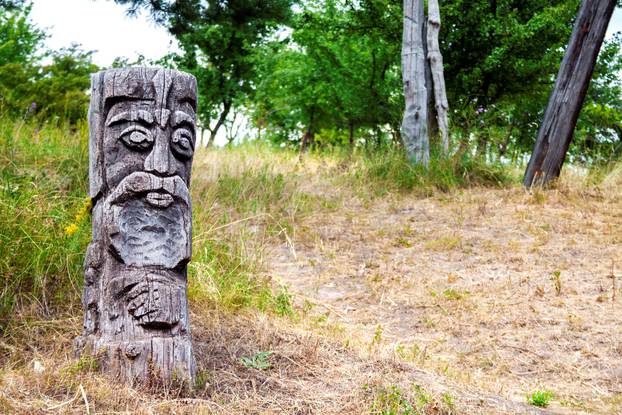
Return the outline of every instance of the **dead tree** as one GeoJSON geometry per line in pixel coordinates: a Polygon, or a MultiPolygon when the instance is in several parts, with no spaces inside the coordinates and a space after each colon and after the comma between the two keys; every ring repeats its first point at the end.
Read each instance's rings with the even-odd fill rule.
{"type": "Polygon", "coordinates": [[[587,91],[607,28],[616,4],[616,0],[583,0],[574,27],[571,38],[559,71],[554,89],[550,98],[525,175],[523,184],[527,187],[535,185],[542,186],[559,177],[587,91]]]}
{"type": "Polygon", "coordinates": [[[189,189],[191,166],[196,139],[196,81],[193,76],[172,70],[152,68],[124,68],[99,72],[92,77],[91,105],[89,110],[90,184],[89,194],[93,202],[92,241],[88,248],[85,260],[84,315],[84,333],[76,342],[83,354],[90,350],[100,359],[101,367],[121,380],[128,382],[169,384],[173,381],[192,383],[195,371],[188,316],[187,285],[187,267],[191,254],[191,203],[189,189]]]}
{"type": "Polygon", "coordinates": [[[428,0],[428,15],[426,35],[427,39],[427,54],[432,80],[433,94],[438,127],[441,137],[441,141],[443,153],[447,154],[449,150],[448,115],[448,103],[445,84],[443,66],[443,60],[439,44],[439,35],[441,24],[441,20],[439,4],[438,0],[428,0]]]}
{"type": "Polygon", "coordinates": [[[402,56],[402,76],[405,101],[405,110],[401,130],[402,139],[409,159],[417,163],[427,165],[429,161],[429,142],[427,126],[427,92],[425,84],[425,75],[426,61],[423,38],[424,6],[424,0],[404,0],[404,4],[402,56]]]}

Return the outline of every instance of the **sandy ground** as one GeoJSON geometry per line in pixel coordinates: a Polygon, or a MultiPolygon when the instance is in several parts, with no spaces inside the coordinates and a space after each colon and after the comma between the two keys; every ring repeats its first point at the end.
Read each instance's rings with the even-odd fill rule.
{"type": "Polygon", "coordinates": [[[597,191],[554,190],[530,194],[519,188],[502,190],[474,189],[422,199],[408,196],[395,196],[362,203],[352,199],[335,211],[313,214],[297,226],[290,242],[273,246],[268,257],[267,274],[296,294],[298,304],[318,321],[327,321],[342,329],[352,341],[393,352],[400,361],[411,362],[438,375],[441,383],[449,381],[524,404],[528,393],[549,389],[556,396],[546,413],[622,413],[622,291],[622,246],[622,206],[618,197],[597,191]]]}

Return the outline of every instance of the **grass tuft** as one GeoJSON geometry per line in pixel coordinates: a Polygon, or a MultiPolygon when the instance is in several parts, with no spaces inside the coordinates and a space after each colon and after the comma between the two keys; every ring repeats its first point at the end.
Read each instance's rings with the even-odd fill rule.
{"type": "Polygon", "coordinates": [[[528,403],[534,406],[541,407],[547,407],[550,403],[550,401],[554,398],[554,394],[550,391],[546,390],[538,390],[528,395],[528,403]]]}
{"type": "Polygon", "coordinates": [[[478,159],[472,158],[466,155],[456,155],[449,158],[433,156],[427,168],[423,166],[410,163],[400,148],[389,148],[384,152],[361,155],[356,162],[357,168],[351,168],[351,178],[352,184],[372,188],[375,196],[382,196],[391,192],[412,192],[422,196],[430,196],[436,191],[447,192],[458,188],[476,186],[503,187],[509,185],[513,180],[508,170],[500,165],[489,165],[478,159]]]}

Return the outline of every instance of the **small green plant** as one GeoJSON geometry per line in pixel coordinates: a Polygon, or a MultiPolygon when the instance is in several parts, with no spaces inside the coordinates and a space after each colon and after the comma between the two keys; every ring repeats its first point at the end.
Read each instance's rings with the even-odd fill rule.
{"type": "Polygon", "coordinates": [[[83,373],[93,372],[97,370],[99,366],[97,358],[93,356],[84,354],[74,363],[62,369],[61,371],[74,376],[78,374],[83,373]]]}
{"type": "Polygon", "coordinates": [[[196,376],[194,388],[196,391],[200,391],[204,390],[208,383],[210,376],[209,372],[203,370],[198,372],[196,376]]]}
{"type": "Polygon", "coordinates": [[[448,392],[444,392],[441,396],[441,400],[444,405],[451,411],[455,410],[455,405],[453,396],[448,392]]]}
{"type": "Polygon", "coordinates": [[[409,401],[399,387],[395,386],[391,386],[387,388],[382,388],[376,392],[370,411],[372,415],[416,415],[419,413],[416,409],[409,401]]]}
{"type": "Polygon", "coordinates": [[[422,386],[418,385],[414,385],[413,389],[415,394],[416,399],[418,408],[423,408],[434,400],[433,399],[432,397],[422,386]]]}
{"type": "Polygon", "coordinates": [[[292,298],[291,294],[288,292],[287,288],[283,288],[281,292],[274,297],[274,311],[277,315],[284,316],[289,316],[293,315],[292,298]]]}
{"type": "Polygon", "coordinates": [[[406,238],[401,236],[397,238],[395,242],[395,245],[400,247],[409,248],[413,246],[413,243],[406,238]]]}
{"type": "Polygon", "coordinates": [[[448,288],[442,292],[443,297],[444,297],[449,300],[457,301],[465,299],[468,294],[467,290],[463,292],[456,290],[452,288],[448,288]]]}
{"type": "Polygon", "coordinates": [[[540,407],[547,407],[550,403],[554,396],[553,392],[546,390],[538,390],[529,395],[528,396],[528,403],[535,406],[540,407]]]}
{"type": "Polygon", "coordinates": [[[245,368],[251,368],[261,370],[265,370],[270,368],[271,364],[269,358],[274,352],[269,351],[267,352],[260,352],[256,354],[251,357],[249,356],[245,356],[241,358],[241,362],[245,368]]]}
{"type": "Polygon", "coordinates": [[[375,330],[374,335],[371,342],[369,346],[370,351],[371,350],[376,346],[380,345],[382,338],[383,329],[381,325],[377,325],[376,329],[375,330]]]}
{"type": "MultiPolygon", "coordinates": [[[[392,385],[387,387],[382,387],[374,391],[374,396],[371,407],[370,413],[373,415],[423,415],[427,414],[450,415],[454,413],[455,407],[454,401],[449,393],[443,393],[440,400],[433,397],[426,389],[419,385],[413,385],[411,393],[405,392],[397,386],[392,385]]],[[[368,389],[369,385],[364,387],[368,389]]]]}

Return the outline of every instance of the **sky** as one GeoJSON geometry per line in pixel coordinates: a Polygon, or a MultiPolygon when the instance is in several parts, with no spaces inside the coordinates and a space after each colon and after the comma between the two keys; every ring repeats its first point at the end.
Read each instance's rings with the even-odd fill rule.
{"type": "MultiPolygon", "coordinates": [[[[157,59],[169,52],[176,50],[176,43],[166,30],[153,24],[145,13],[132,19],[126,15],[126,8],[109,0],[34,0],[31,18],[39,27],[46,28],[50,36],[47,41],[47,46],[52,49],[70,46],[72,42],[80,43],[85,50],[95,50],[94,62],[100,66],[109,66],[116,57],[125,57],[134,60],[140,53],[148,59],[157,59]]],[[[608,29],[608,37],[618,31],[622,31],[622,10],[617,9],[608,29]]]]}
{"type": "Polygon", "coordinates": [[[125,57],[134,60],[141,54],[150,59],[157,59],[169,52],[176,50],[176,43],[166,30],[150,22],[148,15],[144,14],[134,17],[126,17],[126,8],[109,0],[34,0],[31,15],[31,19],[38,27],[43,28],[50,36],[46,42],[48,47],[55,50],[69,46],[75,42],[81,44],[83,49],[96,51],[93,57],[94,62],[100,66],[109,66],[116,57],[125,57]]]}

